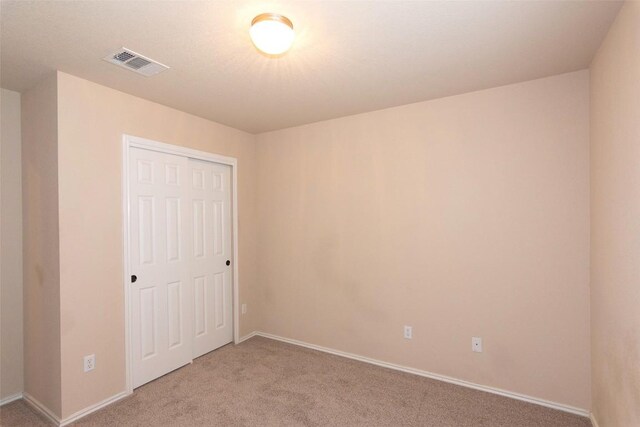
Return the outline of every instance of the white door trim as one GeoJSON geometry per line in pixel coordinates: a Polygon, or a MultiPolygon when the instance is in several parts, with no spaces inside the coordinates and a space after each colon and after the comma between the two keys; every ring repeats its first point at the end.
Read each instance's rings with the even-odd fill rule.
{"type": "Polygon", "coordinates": [[[124,134],[123,141],[122,175],[123,215],[123,250],[124,260],[123,283],[125,306],[125,349],[126,385],[128,394],[133,392],[131,349],[131,311],[129,289],[130,276],[129,245],[129,221],[130,217],[129,194],[129,148],[141,148],[158,152],[183,156],[215,163],[231,166],[232,192],[232,211],[231,215],[233,258],[232,282],[233,288],[233,344],[239,343],[239,271],[238,235],[237,158],[229,157],[164,143],[124,134]]]}

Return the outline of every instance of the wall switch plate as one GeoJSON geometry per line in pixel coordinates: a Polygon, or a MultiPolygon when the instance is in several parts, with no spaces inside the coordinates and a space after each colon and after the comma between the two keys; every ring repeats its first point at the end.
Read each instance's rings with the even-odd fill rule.
{"type": "Polygon", "coordinates": [[[404,328],[404,338],[407,339],[412,339],[412,326],[409,326],[405,325],[404,328]]]}
{"type": "Polygon", "coordinates": [[[88,372],[95,369],[96,363],[96,359],[95,354],[91,354],[93,355],[88,355],[84,357],[84,372],[88,372]]]}
{"type": "Polygon", "coordinates": [[[482,338],[480,337],[472,337],[472,351],[475,352],[482,352],[482,338]]]}
{"type": "Polygon", "coordinates": [[[241,308],[241,312],[242,314],[246,314],[247,312],[247,304],[242,304],[241,308]]]}

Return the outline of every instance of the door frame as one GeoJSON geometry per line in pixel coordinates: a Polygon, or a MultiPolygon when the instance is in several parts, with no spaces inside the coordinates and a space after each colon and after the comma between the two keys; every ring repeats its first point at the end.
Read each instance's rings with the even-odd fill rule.
{"type": "Polygon", "coordinates": [[[172,154],[219,164],[231,166],[231,174],[232,190],[231,217],[233,260],[232,278],[233,294],[233,343],[237,344],[239,340],[239,270],[238,233],[237,158],[229,157],[147,139],[130,135],[122,134],[122,171],[123,241],[124,269],[123,273],[125,343],[126,390],[128,394],[133,393],[132,364],[130,285],[131,268],[130,263],[130,234],[129,169],[129,153],[131,148],[139,148],[163,153],[172,154]]]}

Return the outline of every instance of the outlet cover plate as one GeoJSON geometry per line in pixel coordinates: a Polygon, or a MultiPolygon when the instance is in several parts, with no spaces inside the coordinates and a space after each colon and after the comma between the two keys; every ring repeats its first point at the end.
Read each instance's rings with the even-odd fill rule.
{"type": "Polygon", "coordinates": [[[407,339],[412,339],[412,326],[409,326],[405,325],[404,328],[404,338],[407,339]]]}
{"type": "Polygon", "coordinates": [[[88,372],[95,369],[96,365],[96,359],[95,354],[91,354],[84,357],[84,372],[88,372]]]}
{"type": "Polygon", "coordinates": [[[483,351],[482,346],[482,338],[480,337],[472,337],[472,351],[481,353],[483,351]]]}

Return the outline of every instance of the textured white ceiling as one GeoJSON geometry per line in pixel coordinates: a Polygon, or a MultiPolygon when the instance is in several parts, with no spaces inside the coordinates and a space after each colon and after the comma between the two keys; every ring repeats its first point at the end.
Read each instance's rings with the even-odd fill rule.
{"type": "Polygon", "coordinates": [[[41,1],[1,1],[1,86],[23,92],[55,69],[244,130],[255,133],[512,83],[586,68],[621,6],[621,2],[601,1],[440,2],[420,1],[41,1]],[[247,34],[252,17],[262,12],[282,13],[292,20],[298,36],[292,50],[285,56],[274,60],[257,53],[247,34]],[[106,55],[123,46],[171,66],[170,70],[148,79],[100,60],[106,55]]]}

